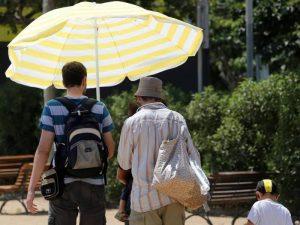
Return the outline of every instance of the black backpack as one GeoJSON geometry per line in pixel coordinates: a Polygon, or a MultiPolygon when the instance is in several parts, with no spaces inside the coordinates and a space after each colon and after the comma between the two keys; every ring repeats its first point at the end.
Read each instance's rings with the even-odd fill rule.
{"type": "Polygon", "coordinates": [[[66,119],[64,132],[66,137],[64,150],[66,155],[65,170],[66,174],[73,177],[86,178],[97,177],[95,176],[103,175],[106,183],[106,177],[108,150],[103,140],[99,127],[99,125],[95,117],[91,111],[91,109],[97,101],[95,99],[87,98],[83,99],[79,106],[66,97],[55,98],[64,105],[68,109],[69,113],[66,119]]]}

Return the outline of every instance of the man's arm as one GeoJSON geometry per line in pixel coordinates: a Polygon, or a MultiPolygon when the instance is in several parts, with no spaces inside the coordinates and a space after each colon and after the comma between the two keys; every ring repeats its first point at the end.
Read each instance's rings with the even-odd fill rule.
{"type": "Polygon", "coordinates": [[[108,149],[108,159],[111,159],[113,157],[114,153],[114,148],[115,146],[114,141],[112,135],[112,133],[110,132],[106,132],[104,133],[103,134],[103,138],[106,145],[108,149]]]}
{"type": "Polygon", "coordinates": [[[55,134],[52,132],[44,130],[42,130],[39,143],[34,157],[34,161],[32,173],[29,184],[26,202],[27,209],[32,213],[36,213],[38,209],[37,208],[35,204],[33,202],[35,193],[35,189],[38,182],[44,170],[45,165],[49,156],[50,151],[51,151],[54,140],[54,138],[55,134]]]}
{"type": "Polygon", "coordinates": [[[119,166],[117,170],[117,178],[121,183],[125,184],[129,181],[127,181],[130,171],[131,170],[124,170],[119,166]]]}
{"type": "Polygon", "coordinates": [[[131,126],[132,125],[128,124],[128,120],[126,120],[123,125],[121,132],[118,148],[118,153],[117,158],[119,166],[124,170],[128,170],[131,169],[132,164],[131,159],[132,161],[133,143],[133,135],[131,130],[131,126]]]}

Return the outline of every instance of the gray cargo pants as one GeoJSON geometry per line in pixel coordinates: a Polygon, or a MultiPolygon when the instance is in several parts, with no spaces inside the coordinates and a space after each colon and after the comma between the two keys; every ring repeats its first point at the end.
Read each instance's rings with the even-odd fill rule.
{"type": "Polygon", "coordinates": [[[63,195],[59,198],[53,201],[49,201],[49,214],[48,225],[76,225],[76,220],[79,211],[80,213],[80,225],[106,225],[105,210],[105,192],[104,185],[95,185],[89,184],[85,182],[80,181],[76,181],[65,185],[64,191],[63,195]]]}

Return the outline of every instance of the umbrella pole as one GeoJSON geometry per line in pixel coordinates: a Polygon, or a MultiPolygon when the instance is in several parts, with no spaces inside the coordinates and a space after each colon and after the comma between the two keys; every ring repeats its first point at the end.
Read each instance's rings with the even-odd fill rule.
{"type": "Polygon", "coordinates": [[[100,87],[99,82],[100,84],[99,75],[99,69],[98,52],[98,28],[96,19],[96,17],[94,21],[95,23],[95,54],[96,58],[95,56],[96,63],[95,61],[96,65],[96,97],[99,102],[100,100],[100,87]]]}

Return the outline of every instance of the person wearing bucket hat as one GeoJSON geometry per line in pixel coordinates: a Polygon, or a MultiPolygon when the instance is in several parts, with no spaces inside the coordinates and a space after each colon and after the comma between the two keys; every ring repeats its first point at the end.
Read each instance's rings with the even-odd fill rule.
{"type": "Polygon", "coordinates": [[[293,225],[290,213],[288,209],[278,202],[279,194],[277,187],[274,181],[269,179],[265,179],[257,182],[256,192],[256,196],[258,200],[256,203],[254,203],[247,217],[248,221],[245,225],[268,225],[272,224],[281,225],[293,225]]]}
{"type": "Polygon", "coordinates": [[[136,113],[124,121],[121,133],[118,150],[118,160],[119,168],[126,170],[132,169],[133,183],[131,195],[131,212],[129,218],[129,225],[157,225],[161,224],[168,225],[183,225],[185,220],[185,213],[184,206],[175,201],[166,195],[158,192],[152,185],[153,174],[158,155],[159,147],[163,140],[171,139],[177,137],[179,124],[184,137],[187,140],[188,148],[192,148],[193,144],[184,117],[180,114],[167,108],[163,101],[163,84],[160,79],[153,77],[145,77],[140,79],[137,91],[135,93],[136,101],[139,107],[136,113]]]}
{"type": "Polygon", "coordinates": [[[162,99],[162,82],[160,79],[153,77],[143,77],[145,78],[141,78],[140,81],[138,88],[135,94],[135,96],[146,97],[152,97],[157,99],[162,99]]]}

